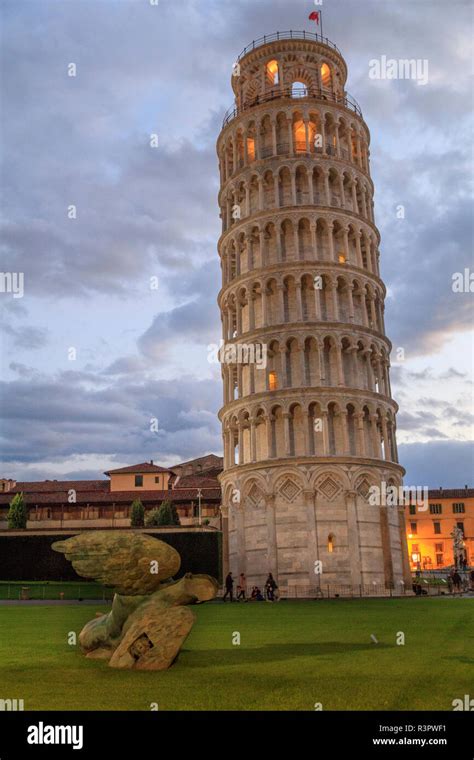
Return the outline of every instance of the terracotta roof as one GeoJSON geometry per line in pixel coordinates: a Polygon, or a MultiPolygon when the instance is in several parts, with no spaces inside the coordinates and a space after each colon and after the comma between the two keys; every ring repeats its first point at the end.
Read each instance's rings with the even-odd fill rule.
{"type": "Polygon", "coordinates": [[[219,467],[213,467],[204,471],[204,474],[208,477],[215,477],[220,474],[223,470],[223,465],[219,467]]]}
{"type": "Polygon", "coordinates": [[[457,498],[470,498],[474,497],[474,488],[464,488],[460,489],[429,489],[428,496],[430,500],[435,499],[441,499],[446,498],[450,499],[457,498]]]}
{"type": "MultiPolygon", "coordinates": [[[[29,507],[36,505],[63,504],[67,507],[88,504],[111,504],[126,503],[131,504],[134,500],[139,498],[144,505],[160,503],[165,500],[175,502],[196,500],[196,488],[183,489],[173,490],[131,491],[105,492],[95,491],[87,492],[78,490],[75,504],[69,504],[67,490],[48,493],[40,492],[24,494],[26,502],[29,507]]],[[[221,488],[208,489],[203,493],[204,501],[221,501],[221,488]]],[[[14,493],[0,493],[0,507],[7,507],[14,493]]]]}
{"type": "Polygon", "coordinates": [[[38,493],[54,493],[60,491],[67,491],[71,489],[78,491],[98,491],[109,492],[110,488],[110,482],[105,479],[100,480],[82,480],[66,481],[62,480],[17,482],[15,487],[5,493],[6,495],[20,492],[27,493],[33,492],[38,493]]]}
{"type": "Polygon", "coordinates": [[[169,468],[164,468],[153,464],[149,462],[128,466],[120,468],[114,470],[110,470],[104,473],[105,475],[110,476],[111,474],[140,473],[153,473],[170,472],[169,468]]]}
{"type": "Polygon", "coordinates": [[[207,460],[211,460],[217,464],[223,464],[223,457],[218,456],[214,454],[208,454],[201,457],[183,462],[178,463],[171,468],[172,469],[199,463],[207,460]]]}
{"type": "Polygon", "coordinates": [[[200,488],[205,490],[211,488],[220,488],[218,481],[215,478],[204,475],[191,475],[182,477],[173,481],[173,490],[179,490],[185,488],[192,488],[196,489],[200,488]]]}

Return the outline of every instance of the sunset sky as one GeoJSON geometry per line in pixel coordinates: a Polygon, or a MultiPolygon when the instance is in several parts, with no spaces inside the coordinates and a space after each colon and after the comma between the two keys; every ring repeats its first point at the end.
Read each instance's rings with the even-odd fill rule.
{"type": "Polygon", "coordinates": [[[157,7],[146,0],[3,0],[1,10],[2,115],[0,120],[2,209],[1,271],[25,273],[25,297],[0,292],[2,476],[22,480],[99,477],[108,468],[150,460],[165,466],[211,452],[222,453],[218,412],[222,399],[220,369],[208,361],[208,344],[220,339],[220,320],[216,300],[221,280],[216,244],[220,233],[216,144],[224,112],[232,104],[231,67],[243,47],[262,35],[291,29],[315,31],[308,13],[322,7],[324,32],[341,49],[349,68],[347,90],[360,104],[371,133],[371,169],[375,187],[376,222],[381,232],[381,271],[388,290],[385,323],[392,346],[392,393],[399,404],[398,437],[400,462],[407,468],[406,484],[452,487],[472,486],[473,360],[472,293],[453,293],[452,274],[472,267],[471,42],[473,31],[471,2],[462,0],[326,0],[321,7],[310,0],[159,0],[157,7]],[[369,79],[369,60],[382,57],[427,59],[430,78],[425,86],[410,80],[369,79]],[[70,204],[77,206],[77,219],[67,218],[70,204]],[[158,148],[149,147],[152,133],[159,134],[158,148]],[[159,420],[158,432],[149,431],[152,416],[159,420]],[[159,277],[159,289],[150,290],[150,277],[159,277]],[[405,206],[405,220],[395,216],[399,204],[405,206]],[[76,63],[76,77],[68,76],[68,64],[76,63]],[[405,361],[397,361],[396,348],[404,348],[405,361]],[[77,359],[69,360],[70,348],[76,349],[77,359]]]}

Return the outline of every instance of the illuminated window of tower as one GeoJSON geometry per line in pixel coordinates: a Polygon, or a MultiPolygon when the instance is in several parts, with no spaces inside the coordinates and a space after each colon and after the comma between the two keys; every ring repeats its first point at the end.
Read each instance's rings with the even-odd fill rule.
{"type": "Polygon", "coordinates": [[[309,121],[308,126],[308,134],[309,140],[310,150],[313,151],[315,146],[315,140],[317,132],[315,123],[312,122],[314,121],[309,121]]]}
{"type": "Polygon", "coordinates": [[[255,159],[255,139],[250,137],[248,138],[247,139],[247,152],[248,160],[250,161],[254,161],[255,159]]]}
{"type": "Polygon", "coordinates": [[[333,553],[334,549],[334,538],[332,534],[331,533],[328,537],[328,551],[329,553],[333,553]]]}
{"type": "Polygon", "coordinates": [[[269,390],[276,390],[277,388],[277,373],[273,371],[272,370],[269,374],[269,390]]]}
{"type": "Polygon", "coordinates": [[[297,120],[294,125],[294,139],[296,150],[296,152],[306,152],[306,139],[305,126],[303,120],[297,120]]]}
{"type": "Polygon", "coordinates": [[[357,157],[357,146],[355,138],[352,138],[351,141],[351,145],[352,159],[356,159],[357,157]]]}
{"type": "Polygon", "coordinates": [[[323,63],[321,67],[321,79],[323,87],[327,87],[327,88],[331,86],[331,71],[329,67],[326,63],[323,63]]]}
{"type": "Polygon", "coordinates": [[[267,63],[266,67],[267,79],[270,84],[275,85],[279,84],[279,74],[278,63],[276,60],[272,60],[267,63]]]}

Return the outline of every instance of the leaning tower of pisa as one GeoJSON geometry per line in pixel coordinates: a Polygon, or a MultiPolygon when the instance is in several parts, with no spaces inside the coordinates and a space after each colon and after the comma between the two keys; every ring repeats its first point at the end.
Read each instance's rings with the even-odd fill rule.
{"type": "Polygon", "coordinates": [[[325,38],[306,32],[287,32],[264,37],[242,51],[231,73],[236,103],[226,115],[217,144],[221,184],[219,198],[223,231],[218,243],[223,283],[218,299],[222,320],[224,345],[221,352],[224,399],[220,414],[224,444],[224,469],[221,476],[224,537],[224,569],[246,574],[248,585],[262,585],[269,571],[288,595],[349,588],[368,594],[374,587],[401,590],[410,580],[403,509],[373,502],[374,487],[401,486],[404,469],[398,464],[395,418],[397,407],[391,396],[389,373],[390,343],[384,332],[385,287],[379,272],[379,234],[374,222],[373,189],[369,164],[369,131],[357,102],[346,93],[347,66],[338,48],[325,38]]]}

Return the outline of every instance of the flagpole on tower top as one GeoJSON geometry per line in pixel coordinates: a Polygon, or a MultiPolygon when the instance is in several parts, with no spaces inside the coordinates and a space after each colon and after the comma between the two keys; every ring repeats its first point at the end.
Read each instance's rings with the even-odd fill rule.
{"type": "Polygon", "coordinates": [[[314,11],[309,15],[309,19],[315,21],[316,25],[320,27],[320,32],[321,40],[323,37],[322,14],[322,11],[318,11],[314,11]]]}

